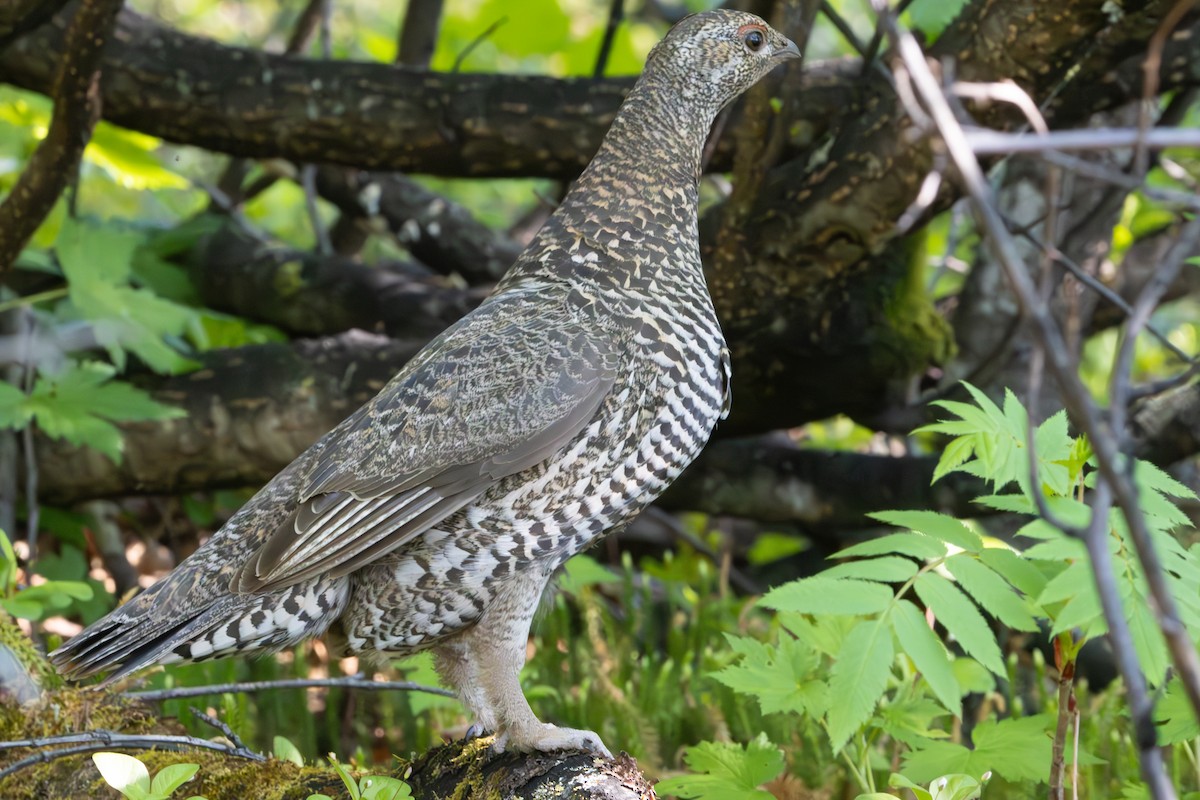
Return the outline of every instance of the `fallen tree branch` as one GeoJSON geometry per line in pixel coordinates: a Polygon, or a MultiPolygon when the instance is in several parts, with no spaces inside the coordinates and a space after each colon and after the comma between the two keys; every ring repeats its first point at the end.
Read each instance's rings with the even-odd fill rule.
{"type": "MultiPolygon", "coordinates": [[[[112,49],[105,55],[104,116],[111,122],[172,141],[239,156],[337,164],[375,170],[397,170],[469,177],[534,176],[574,179],[590,159],[634,78],[562,79],[534,76],[429,73],[388,64],[300,59],[229,46],[186,34],[128,10],[120,13],[112,49]]],[[[0,54],[0,80],[46,94],[63,49],[62,15],[53,22],[16,40],[0,54]]],[[[786,89],[806,97],[795,125],[799,144],[806,144],[829,124],[856,73],[851,62],[841,61],[821,65],[786,89]]],[[[727,167],[730,149],[719,147],[714,169],[727,167]]]]}

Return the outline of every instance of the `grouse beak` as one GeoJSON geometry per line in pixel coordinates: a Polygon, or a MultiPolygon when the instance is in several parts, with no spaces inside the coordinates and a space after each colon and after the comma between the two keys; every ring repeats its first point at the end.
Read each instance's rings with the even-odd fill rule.
{"type": "Polygon", "coordinates": [[[787,38],[781,37],[785,44],[782,46],[777,45],[772,52],[771,59],[776,62],[781,62],[801,57],[801,53],[796,44],[787,38]]]}

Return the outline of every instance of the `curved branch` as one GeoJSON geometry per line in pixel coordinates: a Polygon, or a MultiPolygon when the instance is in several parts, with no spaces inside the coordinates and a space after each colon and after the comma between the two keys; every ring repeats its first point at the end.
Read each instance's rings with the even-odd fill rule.
{"type": "Polygon", "coordinates": [[[56,66],[52,92],[54,108],[48,132],[33,154],[13,189],[0,207],[0,276],[7,272],[32,235],[48,214],[74,173],[101,112],[98,76],[104,49],[123,0],[86,0],[72,14],[62,47],[64,55],[56,66]]]}

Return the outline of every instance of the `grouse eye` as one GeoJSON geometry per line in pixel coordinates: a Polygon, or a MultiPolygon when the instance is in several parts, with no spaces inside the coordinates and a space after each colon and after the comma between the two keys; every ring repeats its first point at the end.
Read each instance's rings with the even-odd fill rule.
{"type": "Polygon", "coordinates": [[[752,29],[744,35],[744,41],[749,50],[753,52],[759,51],[765,43],[765,37],[761,31],[756,29],[752,29]]]}

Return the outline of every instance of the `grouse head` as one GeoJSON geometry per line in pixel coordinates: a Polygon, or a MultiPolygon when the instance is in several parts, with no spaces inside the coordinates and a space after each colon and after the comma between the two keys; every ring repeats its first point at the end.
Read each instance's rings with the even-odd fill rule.
{"type": "Polygon", "coordinates": [[[724,9],[719,9],[689,16],[678,22],[648,56],[645,77],[657,81],[664,81],[686,101],[707,111],[713,115],[782,62],[800,56],[800,51],[794,43],[753,14],[724,9]]]}

